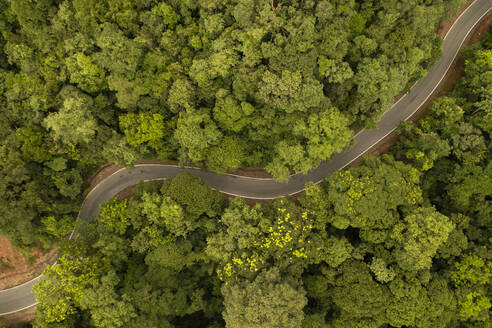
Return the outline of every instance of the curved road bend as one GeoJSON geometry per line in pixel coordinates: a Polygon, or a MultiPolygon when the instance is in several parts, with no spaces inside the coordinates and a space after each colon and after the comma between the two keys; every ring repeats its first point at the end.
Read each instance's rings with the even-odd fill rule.
{"type": "MultiPolygon", "coordinates": [[[[306,182],[313,181],[317,183],[323,180],[329,173],[347,166],[396,129],[400,121],[406,120],[419,109],[432,94],[444,77],[469,33],[474,27],[492,8],[492,0],[476,0],[456,21],[446,36],[443,43],[443,57],[429,70],[427,75],[412,87],[411,91],[398,101],[391,109],[386,112],[378,124],[376,129],[362,131],[355,136],[355,144],[351,149],[335,156],[328,162],[324,162],[306,175],[300,174],[293,175],[288,183],[279,183],[271,179],[244,177],[232,175],[219,175],[194,168],[187,168],[195,174],[209,183],[211,187],[225,193],[246,198],[271,199],[286,195],[291,195],[303,191],[306,182]]],[[[99,210],[99,204],[108,201],[119,192],[128,187],[136,184],[142,180],[152,180],[169,178],[183,172],[184,168],[167,165],[146,164],[136,166],[133,170],[122,169],[100,182],[86,197],[79,214],[79,218],[88,218],[95,217],[99,210]]],[[[0,292],[0,315],[12,313],[37,305],[31,288],[39,277],[23,284],[0,292]]]]}

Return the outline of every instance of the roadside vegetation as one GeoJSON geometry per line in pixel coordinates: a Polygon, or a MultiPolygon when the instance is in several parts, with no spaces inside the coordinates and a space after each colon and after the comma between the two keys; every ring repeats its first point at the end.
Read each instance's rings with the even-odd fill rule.
{"type": "Polygon", "coordinates": [[[464,1],[330,0],[0,0],[0,232],[26,253],[35,246],[60,248],[57,265],[48,268],[35,288],[38,304],[33,328],[140,328],[144,327],[183,328],[481,328],[490,326],[492,263],[492,172],[490,141],[492,126],[492,36],[488,33],[480,43],[462,50],[466,72],[451,94],[434,100],[426,117],[416,123],[401,123],[398,142],[386,155],[365,158],[361,165],[334,172],[318,185],[308,184],[303,195],[250,206],[240,198],[228,199],[188,172],[164,181],[139,183],[129,200],[113,200],[102,205],[99,217],[79,223],[79,238],[71,242],[63,238],[72,231],[83,196],[83,183],[102,163],[113,162],[130,167],[140,158],[170,160],[222,173],[242,167],[263,167],[281,182],[293,171],[306,172],[351,145],[354,129],[372,127],[400,93],[421,77],[440,55],[440,41],[434,33],[438,21],[456,11],[464,1]]]}
{"type": "Polygon", "coordinates": [[[285,198],[249,207],[240,197],[226,202],[224,197],[188,172],[160,183],[152,182],[138,184],[130,200],[114,200],[104,205],[98,218],[83,225],[80,239],[63,247],[58,266],[45,270],[48,277],[36,287],[39,303],[34,327],[114,327],[341,328],[416,327],[420,328],[487,327],[490,323],[492,264],[490,239],[492,180],[490,137],[492,126],[492,36],[488,33],[482,42],[462,51],[466,61],[465,74],[451,95],[434,100],[427,116],[417,123],[403,123],[400,129],[401,139],[388,153],[379,157],[367,157],[361,165],[331,174],[319,185],[308,184],[304,194],[296,200],[285,198]]]}
{"type": "Polygon", "coordinates": [[[80,207],[82,182],[102,163],[113,162],[130,166],[139,158],[173,160],[183,164],[195,164],[220,173],[240,167],[264,167],[278,180],[286,180],[291,171],[306,172],[351,144],[353,128],[372,126],[404,88],[424,75],[426,70],[440,56],[440,41],[433,32],[439,20],[456,11],[463,0],[412,2],[391,1],[237,0],[196,1],[186,0],[155,1],[151,0],[0,0],[0,213],[0,232],[11,239],[17,248],[28,250],[39,240],[45,248],[50,248],[72,228],[72,219],[80,207]]]}

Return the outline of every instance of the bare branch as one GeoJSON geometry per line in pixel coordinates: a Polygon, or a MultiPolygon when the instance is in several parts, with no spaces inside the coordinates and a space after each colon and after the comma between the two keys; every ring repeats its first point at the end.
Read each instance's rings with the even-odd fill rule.
{"type": "Polygon", "coordinates": [[[281,7],[281,3],[278,3],[276,7],[274,4],[274,0],[270,0],[271,7],[273,12],[276,14],[280,8],[281,7]]]}

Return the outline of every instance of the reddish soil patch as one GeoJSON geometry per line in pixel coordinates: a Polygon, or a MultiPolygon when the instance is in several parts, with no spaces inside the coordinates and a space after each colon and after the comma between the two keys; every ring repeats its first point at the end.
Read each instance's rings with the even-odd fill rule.
{"type": "Polygon", "coordinates": [[[144,159],[140,159],[138,160],[137,160],[136,164],[154,164],[173,165],[179,165],[178,161],[171,161],[173,160],[164,161],[157,159],[148,160],[144,159]]]}
{"type": "Polygon", "coordinates": [[[489,13],[486,17],[482,19],[481,23],[477,25],[472,33],[465,42],[465,45],[469,45],[478,41],[482,38],[483,34],[490,30],[490,29],[492,25],[492,12],[489,12],[489,13]]]}
{"type": "Polygon", "coordinates": [[[89,189],[89,190],[93,188],[103,180],[107,177],[109,176],[120,169],[124,167],[123,166],[110,162],[111,163],[106,163],[100,166],[93,175],[89,178],[87,183],[86,185],[89,189]]]}
{"type": "Polygon", "coordinates": [[[474,1],[475,0],[467,0],[466,3],[461,6],[456,14],[452,15],[450,18],[443,20],[440,22],[438,27],[436,30],[436,34],[443,40],[445,36],[454,23],[457,19],[474,1]]]}
{"type": "MultiPolygon", "coordinates": [[[[442,89],[444,95],[449,93],[456,82],[463,74],[464,61],[460,57],[456,57],[458,58],[450,69],[447,76],[436,90],[442,89]]],[[[435,33],[442,39],[443,39],[459,16],[475,1],[473,0],[467,0],[466,3],[461,6],[456,14],[447,19],[441,21],[435,33]]],[[[273,177],[262,168],[242,168],[228,173],[244,176],[272,178],[273,177]]],[[[490,26],[490,21],[491,17],[490,15],[483,20],[464,44],[468,45],[475,42],[481,38],[483,32],[487,31],[490,26]]],[[[369,153],[377,155],[388,150],[397,140],[393,134],[387,137],[376,146],[377,149],[372,149],[369,153]]],[[[425,108],[430,101],[437,95],[433,94],[422,110],[418,112],[409,120],[414,120],[422,115],[421,111],[426,112],[425,108]]],[[[394,97],[394,104],[405,95],[406,91],[405,90],[394,97]]],[[[354,134],[357,134],[363,128],[359,127],[354,129],[354,134]]],[[[357,165],[363,161],[359,159],[352,163],[352,165],[357,165]]]]}
{"type": "MultiPolygon", "coordinates": [[[[429,110],[429,105],[435,97],[448,95],[453,90],[454,86],[464,74],[464,59],[458,55],[444,78],[431,96],[413,116],[408,119],[411,121],[416,121],[426,115],[429,110]]],[[[492,25],[492,13],[490,13],[475,27],[463,44],[465,46],[471,45],[481,39],[484,33],[490,29],[492,25]]],[[[370,154],[376,156],[388,152],[391,147],[399,140],[399,136],[394,131],[376,145],[371,148],[365,155],[370,154]]],[[[468,0],[460,9],[458,13],[449,19],[441,22],[439,28],[436,32],[442,39],[452,25],[463,11],[473,3],[473,0],[468,0]]],[[[243,168],[230,172],[238,175],[258,177],[272,177],[263,168],[243,168]]],[[[246,199],[247,203],[251,205],[258,203],[263,203],[268,201],[252,199],[246,199]]],[[[359,165],[363,162],[364,155],[350,164],[352,165],[359,165]]],[[[407,93],[404,91],[395,97],[395,103],[407,93]]],[[[361,128],[357,128],[354,133],[360,132],[361,128]]],[[[293,197],[295,198],[301,195],[301,192],[293,197]]],[[[228,199],[233,198],[226,195],[228,199]]]]}
{"type": "MultiPolygon", "coordinates": [[[[9,239],[0,236],[0,289],[9,288],[27,281],[41,274],[44,268],[55,261],[57,249],[44,254],[38,250],[34,250],[28,260],[14,249],[9,239]]],[[[409,119],[413,121],[418,120],[428,112],[428,104],[437,96],[447,95],[464,73],[464,60],[458,56],[440,85],[429,99],[416,114],[409,119]]],[[[106,163],[99,168],[87,182],[86,188],[91,189],[105,178],[122,168],[122,166],[112,163],[106,163]]],[[[35,306],[22,311],[4,316],[5,321],[2,327],[7,327],[16,323],[34,320],[35,306]]],[[[469,45],[481,39],[484,33],[489,30],[492,24],[492,14],[489,14],[473,31],[464,44],[469,45]]],[[[371,154],[378,155],[387,152],[397,141],[400,137],[393,132],[378,144],[367,152],[371,154]]],[[[447,20],[441,21],[436,31],[439,37],[443,38],[461,13],[472,4],[474,0],[468,0],[460,9],[457,14],[447,20]]],[[[272,178],[263,168],[242,168],[229,173],[246,176],[272,178]]],[[[119,193],[116,197],[120,199],[130,199],[134,187],[129,187],[119,193]]],[[[176,162],[155,160],[139,160],[136,164],[176,164],[176,162]]],[[[268,200],[245,199],[249,205],[268,202],[268,200]]],[[[358,165],[363,161],[359,158],[350,165],[358,165]]],[[[394,97],[396,101],[405,94],[403,93],[394,97]]],[[[224,195],[228,201],[235,197],[224,195]]],[[[295,200],[301,194],[295,194],[295,200]]]]}
{"type": "Polygon", "coordinates": [[[0,327],[8,327],[14,324],[24,322],[28,322],[34,320],[35,316],[36,305],[26,309],[18,312],[3,316],[4,320],[5,320],[2,326],[0,327]]]}
{"type": "MultiPolygon", "coordinates": [[[[448,73],[448,76],[442,81],[441,88],[445,94],[450,92],[455,82],[462,76],[464,63],[459,62],[460,58],[459,56],[458,59],[449,71],[453,74],[448,73]]],[[[447,33],[457,19],[475,0],[467,0],[466,3],[461,6],[456,14],[447,19],[440,22],[438,28],[436,28],[436,33],[440,38],[444,38],[447,33]]],[[[99,169],[90,180],[90,188],[94,187],[99,182],[122,167],[113,163],[109,163],[102,166],[99,169]]],[[[271,174],[265,171],[265,169],[260,167],[255,167],[249,168],[245,167],[230,171],[227,173],[243,176],[265,178],[272,178],[271,174]]],[[[480,38],[484,31],[489,29],[491,16],[490,15],[482,21],[476,29],[474,33],[470,36],[465,44],[471,44],[480,38]]],[[[176,161],[147,160],[141,159],[136,162],[136,164],[172,164],[177,165],[176,161]]],[[[394,102],[397,102],[407,91],[403,91],[395,97],[394,102]]],[[[362,128],[356,128],[354,134],[360,131],[362,128]]],[[[384,145],[386,141],[383,141],[383,148],[385,147],[389,148],[389,146],[384,145]]],[[[433,99],[434,95],[429,99],[433,99]]],[[[416,116],[420,115],[418,112],[416,116]]]]}
{"type": "Polygon", "coordinates": [[[135,185],[128,187],[118,193],[115,197],[116,198],[120,200],[128,200],[132,197],[133,191],[135,187],[135,185]]]}
{"type": "Polygon", "coordinates": [[[14,249],[9,239],[4,237],[0,237],[0,290],[12,287],[23,283],[41,274],[44,268],[55,261],[56,257],[57,249],[54,249],[46,253],[43,253],[37,249],[33,250],[30,255],[26,258],[14,249]]]}

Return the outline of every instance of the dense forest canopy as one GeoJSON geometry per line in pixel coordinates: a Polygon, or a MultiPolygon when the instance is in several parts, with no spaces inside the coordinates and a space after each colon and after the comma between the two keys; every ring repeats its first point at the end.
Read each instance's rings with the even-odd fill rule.
{"type": "Polygon", "coordinates": [[[421,76],[440,54],[440,41],[434,33],[438,20],[456,10],[463,0],[383,0],[301,0],[167,0],[0,0],[0,189],[1,233],[12,238],[18,247],[30,247],[39,240],[47,247],[71,229],[70,217],[78,210],[82,182],[98,164],[113,161],[130,167],[138,158],[156,158],[203,166],[218,173],[244,166],[263,166],[279,180],[285,180],[291,171],[306,172],[351,144],[353,128],[373,125],[393,101],[395,95],[421,76]]]}
{"type": "Polygon", "coordinates": [[[429,114],[417,123],[403,123],[399,130],[401,139],[388,153],[379,157],[367,157],[361,165],[332,173],[320,185],[308,184],[305,193],[296,200],[285,198],[251,206],[239,197],[226,202],[224,197],[188,172],[161,183],[149,182],[137,185],[131,200],[113,200],[105,204],[96,219],[83,225],[80,239],[64,246],[57,266],[46,269],[47,277],[36,288],[39,304],[34,327],[103,327],[306,328],[488,328],[491,322],[492,268],[491,220],[492,172],[490,141],[492,110],[492,34],[487,34],[482,42],[462,51],[466,61],[465,74],[451,95],[436,99],[430,107],[429,114]]]}

